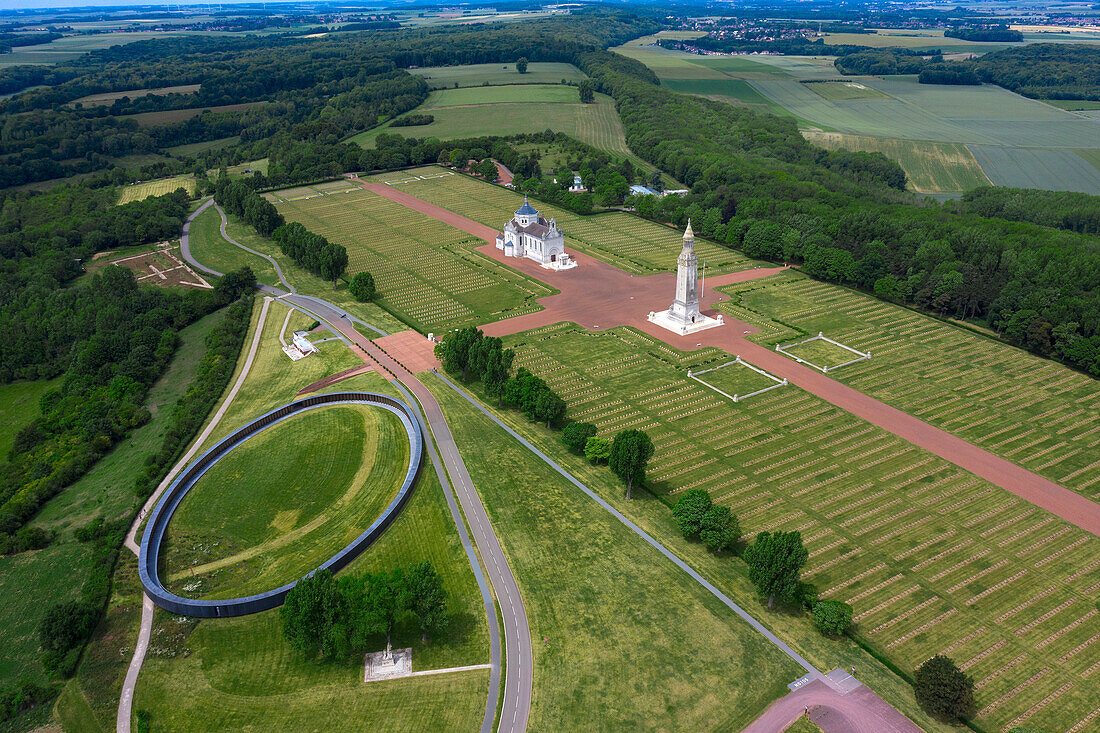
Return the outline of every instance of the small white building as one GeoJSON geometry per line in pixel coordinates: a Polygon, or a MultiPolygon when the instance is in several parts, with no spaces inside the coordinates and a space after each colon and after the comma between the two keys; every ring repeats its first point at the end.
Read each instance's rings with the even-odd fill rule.
{"type": "Polygon", "coordinates": [[[583,181],[580,175],[575,174],[573,178],[573,184],[568,188],[569,192],[574,193],[578,193],[585,192],[586,190],[583,185],[583,181]]]}
{"type": "Polygon", "coordinates": [[[526,195],[523,206],[515,212],[514,218],[505,225],[503,232],[499,233],[496,238],[496,247],[509,257],[526,257],[549,269],[560,270],[570,269],[577,266],[577,262],[565,252],[563,232],[559,229],[554,219],[547,220],[528,203],[526,195]]]}
{"type": "Polygon", "coordinates": [[[652,188],[643,185],[635,184],[630,186],[629,190],[631,195],[646,195],[661,196],[660,192],[652,188]]]}
{"type": "Polygon", "coordinates": [[[283,346],[284,353],[294,361],[296,361],[307,356],[319,352],[317,346],[310,342],[308,338],[308,332],[304,331],[299,331],[294,333],[291,343],[283,346]]]}

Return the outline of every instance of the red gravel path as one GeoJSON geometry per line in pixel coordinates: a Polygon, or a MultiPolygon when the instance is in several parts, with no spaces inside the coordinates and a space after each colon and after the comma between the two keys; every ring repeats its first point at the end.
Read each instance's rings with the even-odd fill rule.
{"type": "MultiPolygon", "coordinates": [[[[561,293],[538,300],[546,310],[482,326],[486,335],[501,336],[568,320],[593,331],[620,326],[632,326],[686,352],[705,346],[717,347],[746,360],[839,407],[973,473],[1095,535],[1100,535],[1100,505],[1055,483],[927,423],[838,382],[821,373],[743,338],[758,329],[728,318],[725,326],[682,337],[647,321],[648,312],[665,310],[671,302],[675,278],[673,274],[634,276],[596,258],[573,254],[580,266],[565,272],[550,271],[525,258],[506,258],[492,243],[478,248],[481,253],[558,289],[561,293]]],[[[366,189],[490,242],[495,242],[496,230],[382,183],[362,182],[366,189]]],[[[706,286],[718,286],[769,276],[784,268],[763,268],[707,278],[706,286]]],[[[715,292],[706,299],[713,304],[727,298],[715,292]]]]}
{"type": "Polygon", "coordinates": [[[814,681],[788,694],[771,705],[760,718],[744,729],[743,733],[779,733],[784,730],[809,708],[810,719],[826,733],[920,733],[921,729],[866,687],[862,686],[844,696],[820,681],[814,681]]]}

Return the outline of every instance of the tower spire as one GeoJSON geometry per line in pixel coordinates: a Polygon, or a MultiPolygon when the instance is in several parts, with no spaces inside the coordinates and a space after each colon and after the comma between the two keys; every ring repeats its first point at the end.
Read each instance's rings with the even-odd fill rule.
{"type": "Polygon", "coordinates": [[[686,240],[690,239],[694,240],[694,235],[692,227],[690,218],[689,218],[684,234],[683,238],[686,240]]]}

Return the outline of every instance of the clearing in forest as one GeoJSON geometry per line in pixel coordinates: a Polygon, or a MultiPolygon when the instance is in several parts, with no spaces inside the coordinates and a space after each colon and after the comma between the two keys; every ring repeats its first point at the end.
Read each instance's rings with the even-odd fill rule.
{"type": "Polygon", "coordinates": [[[180,188],[184,188],[192,197],[196,191],[196,180],[193,174],[186,174],[153,180],[134,183],[122,187],[118,204],[124,204],[133,201],[139,201],[151,196],[159,196],[171,193],[180,188]]]}
{"type": "Polygon", "coordinates": [[[515,64],[480,64],[438,67],[423,67],[409,70],[410,74],[425,78],[430,88],[435,89],[459,87],[480,87],[484,85],[545,84],[575,83],[588,77],[570,63],[529,62],[526,73],[520,74],[515,68],[515,64]]]}

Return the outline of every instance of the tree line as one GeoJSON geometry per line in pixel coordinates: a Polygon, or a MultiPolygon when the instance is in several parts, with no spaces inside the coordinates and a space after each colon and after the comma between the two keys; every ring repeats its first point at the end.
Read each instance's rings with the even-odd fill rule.
{"type": "Polygon", "coordinates": [[[1049,99],[1100,100],[1100,48],[1090,44],[1029,44],[1021,47],[1005,49],[986,54],[970,62],[982,80],[1032,98],[1049,99]]]}
{"type": "Polygon", "coordinates": [[[378,637],[385,636],[387,652],[391,649],[394,630],[403,624],[415,625],[423,641],[446,632],[450,623],[447,596],[440,577],[431,562],[423,561],[407,567],[356,576],[344,575],[336,579],[330,570],[322,569],[299,580],[279,610],[283,636],[295,649],[312,658],[319,654],[328,659],[343,660],[369,649],[378,637]]]}

